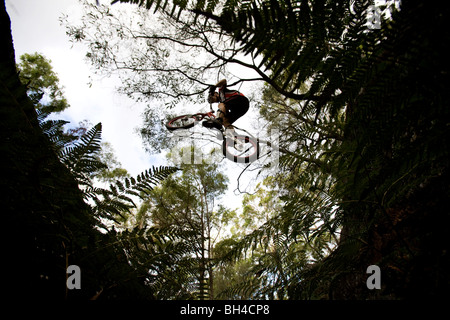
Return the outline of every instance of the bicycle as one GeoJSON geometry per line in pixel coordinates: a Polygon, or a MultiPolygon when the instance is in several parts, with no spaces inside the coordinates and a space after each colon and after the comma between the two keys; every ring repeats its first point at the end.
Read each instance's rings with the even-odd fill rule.
{"type": "MultiPolygon", "coordinates": [[[[246,132],[248,135],[238,134],[234,134],[228,130],[224,130],[223,125],[220,129],[214,128],[222,133],[222,151],[224,156],[231,161],[238,163],[249,163],[258,159],[260,155],[260,148],[258,139],[252,136],[245,130],[234,127],[236,129],[246,132]]],[[[211,103],[210,105],[210,111],[205,113],[199,113],[182,115],[171,119],[166,123],[166,128],[170,131],[182,129],[188,129],[193,127],[198,123],[205,120],[211,124],[213,121],[217,121],[211,103]]]]}

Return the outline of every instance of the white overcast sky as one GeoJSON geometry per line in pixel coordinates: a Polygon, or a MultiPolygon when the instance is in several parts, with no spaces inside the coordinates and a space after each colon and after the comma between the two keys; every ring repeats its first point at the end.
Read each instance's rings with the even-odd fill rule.
{"type": "Polygon", "coordinates": [[[65,29],[60,25],[59,18],[64,14],[71,16],[81,16],[81,8],[78,0],[6,0],[7,11],[10,17],[16,60],[24,53],[40,52],[50,60],[54,70],[58,75],[66,97],[71,107],[57,117],[70,121],[74,126],[86,119],[94,125],[101,121],[103,125],[103,140],[111,143],[118,159],[127,170],[134,176],[154,165],[165,165],[163,158],[145,153],[139,135],[134,131],[143,122],[140,116],[144,106],[138,104],[132,100],[115,92],[116,85],[112,79],[100,79],[93,76],[90,67],[84,59],[85,51],[79,44],[73,47],[65,33],[65,29]],[[94,80],[92,87],[87,86],[91,75],[94,80]]]}

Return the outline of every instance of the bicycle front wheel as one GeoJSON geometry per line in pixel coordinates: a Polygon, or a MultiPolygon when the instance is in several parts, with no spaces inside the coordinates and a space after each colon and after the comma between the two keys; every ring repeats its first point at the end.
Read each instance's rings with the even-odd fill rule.
{"type": "Polygon", "coordinates": [[[257,139],[247,136],[242,135],[238,135],[233,137],[227,137],[223,142],[223,153],[225,157],[234,162],[239,163],[249,163],[254,161],[258,159],[260,150],[259,147],[259,143],[257,139]]]}
{"type": "Polygon", "coordinates": [[[170,120],[166,123],[166,128],[171,131],[179,129],[187,129],[193,127],[195,124],[196,119],[195,115],[183,115],[174,118],[170,120]]]}

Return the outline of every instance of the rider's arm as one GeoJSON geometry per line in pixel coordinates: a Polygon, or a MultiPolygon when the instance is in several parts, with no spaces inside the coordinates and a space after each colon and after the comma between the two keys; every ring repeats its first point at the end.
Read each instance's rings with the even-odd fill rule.
{"type": "Polygon", "coordinates": [[[208,103],[215,103],[219,102],[220,98],[219,100],[219,94],[217,92],[213,92],[215,93],[209,94],[208,99],[208,103]]]}
{"type": "Polygon", "coordinates": [[[213,103],[220,102],[220,97],[218,93],[216,92],[215,91],[216,87],[222,88],[222,89],[226,87],[227,83],[227,81],[226,79],[222,79],[214,86],[210,86],[209,91],[208,99],[207,99],[209,103],[213,103]]]}
{"type": "Polygon", "coordinates": [[[227,80],[225,79],[223,79],[219,81],[216,85],[216,87],[222,87],[227,85],[227,80]]]}
{"type": "Polygon", "coordinates": [[[209,91],[208,97],[207,99],[208,103],[214,103],[219,101],[219,97],[218,93],[215,92],[216,86],[210,86],[209,91]]]}

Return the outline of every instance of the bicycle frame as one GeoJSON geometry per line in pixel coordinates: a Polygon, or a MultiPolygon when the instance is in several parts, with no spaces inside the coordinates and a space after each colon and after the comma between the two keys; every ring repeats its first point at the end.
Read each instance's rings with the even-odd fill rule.
{"type": "Polygon", "coordinates": [[[209,111],[211,112],[203,113],[197,113],[192,115],[195,116],[197,121],[200,121],[206,118],[207,117],[208,117],[212,119],[216,119],[216,117],[213,112],[214,111],[209,111]]]}
{"type": "Polygon", "coordinates": [[[214,109],[213,111],[211,104],[210,106],[210,111],[205,113],[197,113],[189,115],[191,117],[195,117],[196,121],[201,121],[205,119],[206,118],[215,119],[217,118],[215,114],[214,113],[214,109]]]}
{"type": "MultiPolygon", "coordinates": [[[[213,120],[217,118],[212,107],[212,104],[210,104],[210,111],[205,113],[198,113],[189,115],[189,117],[195,117],[196,121],[201,121],[208,117],[213,120]]],[[[220,130],[224,138],[229,138],[234,139],[233,134],[229,133],[226,134],[224,128],[220,129],[220,130]]],[[[241,128],[239,128],[233,125],[233,128],[244,132],[250,137],[256,139],[253,135],[246,130],[241,128]]]]}
{"type": "MultiPolygon", "coordinates": [[[[253,161],[259,158],[259,144],[258,139],[253,137],[250,133],[243,129],[233,126],[233,130],[227,130],[222,126],[219,128],[215,128],[221,133],[222,141],[222,149],[225,156],[229,159],[235,162],[241,162],[248,163],[250,159],[253,161]],[[247,134],[236,134],[235,129],[245,132],[247,134]],[[254,148],[254,152],[247,156],[246,153],[254,148]]],[[[202,112],[175,117],[166,124],[166,127],[171,131],[179,129],[187,129],[191,128],[204,119],[208,119],[213,120],[217,119],[211,104],[210,105],[210,112],[202,112]],[[177,123],[178,120],[180,123],[172,127],[172,123],[177,123]]],[[[204,126],[208,128],[213,128],[211,126],[207,126],[203,123],[204,126]]],[[[219,140],[220,136],[216,136],[219,140]]]]}

